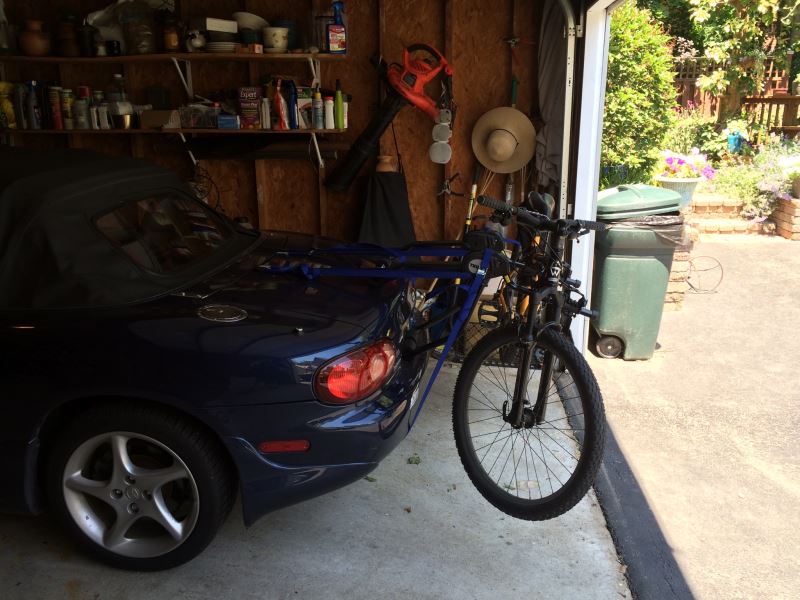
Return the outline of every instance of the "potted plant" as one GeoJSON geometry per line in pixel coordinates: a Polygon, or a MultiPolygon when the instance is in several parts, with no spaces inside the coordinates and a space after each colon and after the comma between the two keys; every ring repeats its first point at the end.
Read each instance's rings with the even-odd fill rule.
{"type": "Polygon", "coordinates": [[[691,200],[698,183],[704,179],[713,179],[715,171],[704,156],[694,147],[689,155],[683,155],[667,151],[662,152],[662,159],[659,165],[659,174],[655,176],[655,180],[659,182],[662,187],[675,191],[681,195],[681,207],[687,206],[691,200]]]}

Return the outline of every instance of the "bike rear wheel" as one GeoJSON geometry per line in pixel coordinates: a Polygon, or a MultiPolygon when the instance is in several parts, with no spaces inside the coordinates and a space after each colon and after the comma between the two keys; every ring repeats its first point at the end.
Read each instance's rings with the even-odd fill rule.
{"type": "Polygon", "coordinates": [[[498,509],[514,517],[529,520],[543,520],[557,517],[572,508],[586,493],[593,482],[603,454],[605,421],[602,398],[596,380],[584,358],[562,334],[552,330],[543,331],[536,343],[526,393],[525,406],[526,424],[516,429],[503,417],[510,411],[521,351],[518,328],[511,325],[487,334],[466,357],[455,387],[453,414],[453,427],[457,448],[466,472],[480,493],[498,509]],[[544,419],[539,425],[531,418],[539,389],[542,361],[546,352],[550,352],[560,368],[552,370],[547,393],[544,419]]]}

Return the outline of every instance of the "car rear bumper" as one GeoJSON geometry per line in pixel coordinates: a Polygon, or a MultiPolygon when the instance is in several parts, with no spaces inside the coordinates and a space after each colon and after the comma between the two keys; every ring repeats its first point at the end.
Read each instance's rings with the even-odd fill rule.
{"type": "Polygon", "coordinates": [[[405,437],[409,430],[409,421],[427,361],[427,355],[423,354],[410,361],[404,361],[398,373],[380,395],[347,407],[333,407],[314,401],[252,406],[226,407],[213,416],[226,422],[226,431],[238,433],[223,438],[239,473],[245,525],[250,525],[266,513],[328,492],[358,480],[375,468],[405,437]],[[309,440],[310,450],[300,453],[263,454],[257,450],[262,441],[299,440],[309,440]]]}

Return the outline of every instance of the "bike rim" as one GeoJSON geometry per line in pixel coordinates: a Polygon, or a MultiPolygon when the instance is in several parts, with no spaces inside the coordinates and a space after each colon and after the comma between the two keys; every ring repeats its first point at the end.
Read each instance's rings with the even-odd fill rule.
{"type": "Polygon", "coordinates": [[[75,522],[90,539],[110,552],[131,558],[149,558],[162,555],[180,546],[192,534],[199,515],[199,494],[195,480],[187,466],[173,450],[154,439],[137,433],[115,431],[96,436],[80,444],[69,457],[64,470],[62,488],[67,509],[75,522]]]}
{"type": "MultiPolygon", "coordinates": [[[[568,366],[559,360],[559,369],[553,368],[547,394],[544,422],[516,429],[503,419],[503,404],[508,414],[512,405],[520,345],[515,341],[496,348],[486,356],[477,370],[469,391],[466,412],[466,437],[482,476],[505,494],[518,501],[540,502],[556,494],[567,486],[578,470],[583,456],[585,433],[584,409],[580,392],[574,382],[568,366]]],[[[536,401],[541,379],[541,360],[545,350],[537,345],[526,390],[526,411],[532,411],[536,401]]]]}

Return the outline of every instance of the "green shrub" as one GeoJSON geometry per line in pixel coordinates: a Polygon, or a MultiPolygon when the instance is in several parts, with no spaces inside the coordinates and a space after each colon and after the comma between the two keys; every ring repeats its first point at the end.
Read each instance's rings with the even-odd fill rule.
{"type": "Polygon", "coordinates": [[[743,216],[754,218],[767,217],[773,212],[779,198],[790,198],[789,192],[791,173],[787,166],[790,162],[790,157],[800,156],[800,147],[797,143],[770,137],[751,159],[730,160],[717,170],[713,183],[713,190],[744,202],[743,216]]]}
{"type": "Polygon", "coordinates": [[[653,167],[658,159],[666,131],[669,127],[676,94],[673,83],[674,78],[673,65],[669,47],[670,38],[653,22],[651,14],[632,3],[626,3],[612,13],[601,164],[601,187],[618,184],[622,178],[628,181],[649,181],[653,167]]]}
{"type": "Polygon", "coordinates": [[[705,116],[697,109],[679,109],[674,115],[664,141],[664,149],[683,154],[690,154],[693,148],[698,148],[701,153],[706,155],[709,160],[715,162],[719,160],[727,149],[727,138],[717,131],[716,120],[712,117],[705,116]]]}

